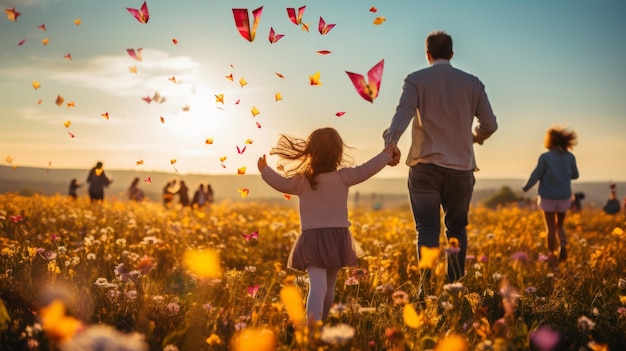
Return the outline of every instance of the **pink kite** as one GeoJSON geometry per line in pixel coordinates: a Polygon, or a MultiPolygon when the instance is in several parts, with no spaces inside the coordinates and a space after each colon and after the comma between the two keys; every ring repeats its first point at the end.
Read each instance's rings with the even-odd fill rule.
{"type": "Polygon", "coordinates": [[[141,61],[142,59],[142,48],[140,48],[135,51],[135,49],[127,49],[127,53],[128,53],[130,57],[138,61],[141,61]]]}
{"type": "Polygon", "coordinates": [[[326,23],[322,17],[320,15],[319,26],[318,24],[318,29],[321,35],[324,35],[328,33],[335,25],[336,24],[326,24],[326,23]]]}
{"type": "Polygon", "coordinates": [[[302,23],[302,17],[306,6],[303,6],[298,9],[298,13],[296,16],[295,8],[286,8],[287,12],[290,19],[294,24],[299,25],[302,23]]]}
{"type": "Polygon", "coordinates": [[[249,15],[247,9],[238,8],[232,9],[236,26],[238,30],[242,37],[251,42],[254,41],[255,36],[262,12],[263,6],[262,6],[252,11],[254,19],[253,25],[254,26],[250,27],[249,15]]]}
{"type": "Polygon", "coordinates": [[[144,2],[140,9],[126,8],[140,23],[144,23],[144,24],[148,23],[149,17],[149,13],[146,2],[144,0],[144,2]]]}
{"type": "Polygon", "coordinates": [[[346,71],[351,80],[360,96],[366,100],[373,103],[373,101],[378,95],[382,78],[383,69],[384,63],[384,59],[383,59],[368,71],[368,82],[366,82],[363,75],[350,72],[346,71]]]}
{"type": "Polygon", "coordinates": [[[284,37],[284,34],[276,34],[272,27],[270,27],[269,40],[269,41],[271,44],[275,43],[279,40],[284,37]]]}

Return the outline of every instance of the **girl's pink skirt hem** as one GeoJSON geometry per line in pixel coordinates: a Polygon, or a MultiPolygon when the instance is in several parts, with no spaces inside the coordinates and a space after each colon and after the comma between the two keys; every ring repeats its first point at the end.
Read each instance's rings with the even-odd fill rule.
{"type": "Polygon", "coordinates": [[[300,234],[293,245],[287,263],[288,268],[300,271],[305,271],[307,267],[312,266],[320,268],[334,268],[353,267],[358,265],[358,258],[364,255],[363,250],[354,239],[348,228],[317,228],[315,229],[309,229],[300,234]]]}

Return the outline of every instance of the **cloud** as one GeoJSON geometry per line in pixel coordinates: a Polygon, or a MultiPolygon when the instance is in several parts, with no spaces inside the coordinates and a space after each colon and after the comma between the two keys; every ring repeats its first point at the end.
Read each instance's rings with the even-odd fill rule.
{"type": "Polygon", "coordinates": [[[198,81],[198,77],[202,69],[201,64],[186,56],[174,56],[158,50],[143,49],[143,61],[136,61],[124,54],[114,56],[108,55],[103,55],[83,60],[76,60],[70,65],[56,57],[50,57],[30,56],[17,65],[0,69],[0,76],[20,79],[25,76],[36,77],[42,82],[48,79],[60,84],[70,85],[80,89],[89,88],[114,96],[123,97],[147,93],[153,94],[158,91],[161,95],[171,97],[189,95],[198,81]],[[137,67],[137,74],[132,74],[129,69],[132,65],[137,67]],[[176,84],[168,79],[175,76],[176,84]]]}
{"type": "Polygon", "coordinates": [[[171,56],[163,51],[143,49],[143,61],[134,61],[128,55],[108,56],[101,56],[95,57],[71,69],[58,70],[50,74],[51,78],[61,82],[94,89],[115,96],[126,96],[147,90],[158,91],[162,95],[181,95],[181,87],[187,92],[198,79],[198,73],[201,65],[187,56],[171,56]],[[137,66],[137,74],[130,73],[129,67],[137,66]],[[175,77],[177,82],[182,83],[176,84],[169,80],[170,77],[175,77]]]}

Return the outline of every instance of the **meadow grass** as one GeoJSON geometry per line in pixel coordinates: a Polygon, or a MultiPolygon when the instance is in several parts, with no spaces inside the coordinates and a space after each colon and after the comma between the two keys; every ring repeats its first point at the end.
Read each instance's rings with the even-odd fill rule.
{"type": "Polygon", "coordinates": [[[222,202],[205,209],[164,208],[160,203],[137,203],[115,200],[93,205],[83,198],[72,201],[63,196],[20,196],[16,194],[0,194],[0,350],[78,350],[78,340],[102,338],[122,350],[361,350],[626,350],[626,222],[624,214],[610,216],[591,208],[567,215],[568,259],[555,269],[548,266],[545,232],[540,211],[513,206],[490,209],[480,206],[471,207],[466,275],[458,284],[445,283],[446,257],[454,257],[454,251],[442,234],[442,244],[431,265],[419,267],[416,257],[416,236],[409,206],[385,209],[351,208],[352,233],[366,252],[358,267],[342,270],[337,281],[335,303],[327,323],[307,326],[296,318],[304,303],[308,286],[306,274],[285,269],[288,253],[300,229],[295,199],[282,203],[222,202]],[[189,251],[216,254],[217,262],[189,264],[185,258],[189,251]]]}

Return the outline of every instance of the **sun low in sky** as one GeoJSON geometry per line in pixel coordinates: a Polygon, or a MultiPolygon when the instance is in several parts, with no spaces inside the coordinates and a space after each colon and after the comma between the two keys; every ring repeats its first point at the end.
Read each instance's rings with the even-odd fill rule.
{"type": "MultiPolygon", "coordinates": [[[[412,1],[252,1],[161,1],[1,0],[5,16],[0,19],[0,151],[4,165],[87,169],[100,160],[109,169],[217,174],[256,174],[256,158],[269,152],[281,133],[304,137],[317,127],[332,126],[340,132],[357,164],[383,149],[382,131],[389,126],[407,74],[427,66],[424,51],[425,35],[434,30],[445,30],[453,37],[455,54],[451,65],[476,75],[484,82],[500,128],[483,146],[475,146],[479,171],[476,178],[527,178],[543,148],[544,130],[557,123],[578,131],[579,145],[574,149],[582,180],[625,180],[626,84],[625,41],[626,28],[620,15],[626,12],[626,4],[620,1],[572,1],[565,4],[541,1],[509,2],[496,1],[431,3],[412,1]]],[[[408,170],[403,164],[380,172],[379,177],[405,177],[408,170]]],[[[410,135],[408,130],[400,141],[403,157],[407,155],[410,135]]]]}

